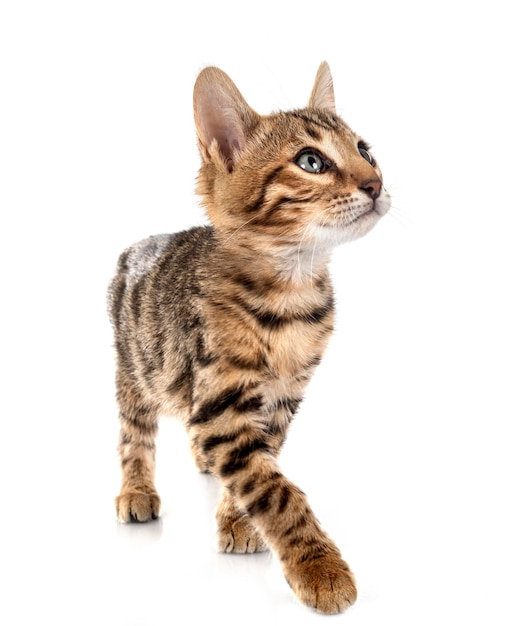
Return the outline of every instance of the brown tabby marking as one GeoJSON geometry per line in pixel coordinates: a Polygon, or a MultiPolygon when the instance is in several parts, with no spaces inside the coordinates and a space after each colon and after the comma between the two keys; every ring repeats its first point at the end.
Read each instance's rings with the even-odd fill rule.
{"type": "Polygon", "coordinates": [[[367,146],[336,114],[330,70],[325,62],[319,69],[307,109],[261,116],[249,107],[227,74],[211,66],[200,73],[194,91],[194,111],[202,163],[197,186],[212,225],[175,234],[150,237],[123,252],[109,292],[109,311],[114,325],[117,360],[117,392],[121,429],[119,449],[123,475],[122,490],[115,503],[121,521],[147,521],[160,515],[160,501],[154,485],[155,451],[158,418],[161,413],[179,414],[187,430],[198,467],[217,476],[224,488],[217,513],[219,549],[226,552],[256,552],[270,547],[279,556],[287,581],[301,601],[323,613],[337,613],[353,603],[357,594],[354,578],[336,546],[321,528],[302,492],[282,474],[276,460],[312,373],[320,361],[334,324],[334,296],[327,268],[331,250],[338,244],[364,235],[389,208],[389,196],[383,188],[380,171],[367,146]]]}

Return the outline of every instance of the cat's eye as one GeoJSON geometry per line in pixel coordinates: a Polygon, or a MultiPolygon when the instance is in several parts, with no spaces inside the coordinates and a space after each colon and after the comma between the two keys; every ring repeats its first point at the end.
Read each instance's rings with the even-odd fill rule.
{"type": "Polygon", "coordinates": [[[306,149],[300,153],[295,160],[295,163],[304,170],[308,172],[317,174],[322,173],[330,168],[330,163],[316,151],[311,149],[306,149]]]}
{"type": "Polygon", "coordinates": [[[358,149],[359,151],[361,156],[372,165],[374,165],[374,160],[370,153],[369,154],[368,148],[363,144],[358,144],[358,149]]]}

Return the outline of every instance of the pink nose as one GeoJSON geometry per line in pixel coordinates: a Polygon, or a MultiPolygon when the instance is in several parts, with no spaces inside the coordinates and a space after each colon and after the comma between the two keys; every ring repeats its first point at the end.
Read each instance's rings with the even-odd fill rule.
{"type": "Polygon", "coordinates": [[[380,180],[375,178],[371,178],[373,179],[368,179],[359,184],[359,188],[367,193],[374,200],[380,195],[382,184],[380,180]]]}

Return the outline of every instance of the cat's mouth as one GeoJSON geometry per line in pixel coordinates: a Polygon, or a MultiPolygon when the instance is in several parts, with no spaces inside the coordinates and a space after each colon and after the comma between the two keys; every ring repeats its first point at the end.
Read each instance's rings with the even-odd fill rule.
{"type": "Polygon", "coordinates": [[[378,213],[376,209],[375,203],[370,204],[365,207],[358,207],[350,209],[347,213],[343,215],[339,221],[338,225],[344,227],[348,227],[354,224],[364,217],[374,212],[378,213]]]}
{"type": "Polygon", "coordinates": [[[339,212],[330,217],[333,217],[322,224],[325,228],[336,229],[346,229],[358,223],[363,218],[373,213],[377,213],[374,204],[372,204],[365,207],[359,207],[359,206],[348,208],[344,208],[339,212]]]}
{"type": "Polygon", "coordinates": [[[337,226],[344,228],[347,228],[357,223],[361,219],[373,211],[373,208],[367,210],[360,214],[355,215],[348,218],[345,218],[339,222],[338,222],[337,226]]]}
{"type": "Polygon", "coordinates": [[[340,210],[339,218],[344,220],[345,225],[353,224],[362,218],[374,212],[378,217],[382,217],[388,212],[391,203],[389,194],[384,189],[382,194],[373,200],[367,201],[361,203],[357,202],[340,210]]]}

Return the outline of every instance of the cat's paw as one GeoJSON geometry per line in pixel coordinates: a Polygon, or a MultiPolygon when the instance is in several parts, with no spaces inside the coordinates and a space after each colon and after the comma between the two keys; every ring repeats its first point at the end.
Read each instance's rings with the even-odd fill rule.
{"type": "Polygon", "coordinates": [[[118,518],[123,522],[144,522],[158,518],[160,511],[160,498],[156,492],[147,493],[133,492],[122,492],[116,499],[116,509],[118,518]]]}
{"type": "Polygon", "coordinates": [[[264,551],[268,549],[266,544],[251,522],[248,516],[244,515],[236,519],[227,519],[220,523],[218,527],[218,546],[220,551],[228,553],[252,553],[264,551]]]}
{"type": "Polygon", "coordinates": [[[334,614],[343,611],[349,607],[356,601],[357,593],[355,579],[348,566],[339,556],[331,555],[319,555],[318,558],[310,558],[303,562],[299,562],[296,567],[286,568],[285,572],[288,583],[301,602],[323,614],[334,614]]]}

